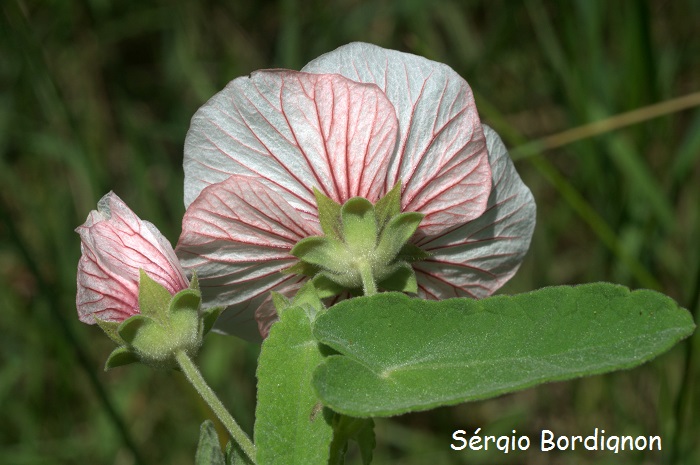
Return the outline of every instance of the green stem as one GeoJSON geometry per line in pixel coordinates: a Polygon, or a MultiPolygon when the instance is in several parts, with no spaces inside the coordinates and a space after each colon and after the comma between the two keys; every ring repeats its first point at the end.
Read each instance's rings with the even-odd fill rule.
{"type": "Polygon", "coordinates": [[[364,295],[369,296],[376,294],[377,292],[376,284],[373,275],[371,266],[369,262],[365,260],[360,260],[358,263],[358,270],[360,274],[363,285],[364,295]]]}
{"type": "Polygon", "coordinates": [[[214,392],[205,381],[197,367],[190,357],[182,350],[178,350],[175,355],[176,361],[188,380],[194,387],[203,399],[209,406],[227,430],[233,439],[240,447],[250,460],[255,464],[255,446],[249,438],[226,409],[214,392]]]}

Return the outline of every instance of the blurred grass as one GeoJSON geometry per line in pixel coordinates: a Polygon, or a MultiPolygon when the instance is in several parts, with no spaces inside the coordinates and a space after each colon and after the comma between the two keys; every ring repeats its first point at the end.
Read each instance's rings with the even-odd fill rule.
{"type": "MultiPolygon", "coordinates": [[[[300,1],[244,1],[228,4],[211,1],[134,2],[6,0],[0,4],[0,285],[0,358],[0,464],[80,463],[119,464],[145,463],[192,464],[199,422],[210,414],[178,375],[135,367],[102,373],[101,366],[112,345],[97,329],[79,324],[75,316],[75,276],[80,244],[74,231],[103,194],[114,189],[141,217],[149,219],[175,243],[182,214],[182,147],[191,114],[231,79],[262,67],[299,67],[319,54],[356,39],[415,53],[449,64],[471,83],[483,120],[495,127],[522,158],[516,165],[538,201],[538,224],[529,257],[504,292],[519,292],[547,285],[608,280],[634,287],[657,287],[697,314],[700,283],[700,109],[686,108],[619,127],[605,123],[614,116],[697,92],[700,87],[700,1],[656,2],[458,0],[300,1]],[[529,143],[598,121],[604,122],[598,133],[552,147],[529,143]]],[[[542,463],[590,464],[700,463],[700,393],[698,388],[699,336],[639,369],[567,383],[558,383],[484,402],[378,421],[377,464],[542,463]],[[583,435],[597,427],[619,434],[661,434],[664,441],[662,454],[557,453],[455,453],[449,447],[454,429],[473,431],[478,427],[491,434],[508,434],[513,429],[534,439],[542,428],[583,435]]],[[[200,357],[203,371],[248,431],[252,430],[255,393],[254,372],[258,348],[230,338],[210,337],[200,357]]]]}

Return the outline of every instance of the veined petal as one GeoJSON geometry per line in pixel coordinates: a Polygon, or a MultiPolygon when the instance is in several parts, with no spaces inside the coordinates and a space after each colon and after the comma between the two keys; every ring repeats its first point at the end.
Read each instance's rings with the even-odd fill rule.
{"type": "Polygon", "coordinates": [[[206,186],[223,181],[232,175],[247,175],[260,179],[268,188],[280,194],[297,210],[307,215],[317,215],[313,187],[341,204],[355,195],[375,201],[384,193],[384,183],[391,154],[395,148],[397,133],[397,122],[394,108],[377,86],[355,82],[338,75],[319,75],[284,70],[256,71],[248,77],[237,78],[200,108],[194,116],[185,143],[185,205],[189,206],[206,186]]]}
{"type": "Polygon", "coordinates": [[[352,43],[319,57],[305,66],[302,71],[314,73],[337,73],[356,81],[376,84],[387,96],[396,109],[399,125],[399,139],[397,149],[391,160],[388,174],[384,180],[384,190],[388,191],[398,179],[402,180],[402,211],[416,211],[426,215],[420,229],[428,234],[436,234],[457,224],[462,224],[475,219],[484,212],[491,187],[491,178],[485,141],[472,93],[466,81],[448,66],[413,55],[385,49],[366,43],[352,43]]]}
{"type": "Polygon", "coordinates": [[[414,264],[421,296],[435,299],[470,296],[480,299],[491,294],[509,280],[519,267],[529,246],[535,224],[536,208],[532,194],[519,177],[503,143],[495,131],[484,124],[483,129],[486,137],[493,178],[493,186],[486,211],[477,219],[445,233],[419,238],[415,244],[432,255],[429,259],[414,264]]]}
{"type": "Polygon", "coordinates": [[[207,187],[187,210],[183,219],[183,230],[175,251],[186,269],[196,271],[204,303],[208,306],[227,306],[215,325],[218,330],[252,339],[259,338],[254,316],[257,309],[272,291],[276,291],[301,278],[280,273],[298,260],[288,253],[296,243],[306,237],[322,234],[318,219],[298,212],[282,195],[268,188],[266,184],[250,177],[235,175],[224,181],[207,187]]]}
{"type": "Polygon", "coordinates": [[[80,320],[89,324],[95,324],[95,317],[105,321],[121,321],[139,312],[138,295],[139,270],[143,269],[150,277],[163,286],[173,295],[188,286],[188,282],[170,244],[152,224],[137,217],[116,194],[110,192],[99,201],[97,211],[92,211],[84,224],[76,229],[81,237],[82,256],[79,263],[77,280],[78,288],[76,302],[80,320]]]}

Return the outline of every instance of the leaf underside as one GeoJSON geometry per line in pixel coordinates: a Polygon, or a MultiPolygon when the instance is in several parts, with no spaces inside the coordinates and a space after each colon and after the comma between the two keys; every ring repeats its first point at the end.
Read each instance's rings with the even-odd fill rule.
{"type": "Polygon", "coordinates": [[[343,301],[318,318],[314,327],[314,336],[341,354],[326,358],[314,374],[314,386],[325,405],[339,412],[357,417],[387,416],[491,397],[550,381],[562,380],[636,366],[662,353],[693,332],[694,326],[691,315],[666,296],[650,290],[631,291],[624,287],[607,283],[586,284],[588,285],[552,287],[514,296],[497,296],[481,300],[453,299],[437,302],[413,299],[401,294],[389,293],[343,301]]]}

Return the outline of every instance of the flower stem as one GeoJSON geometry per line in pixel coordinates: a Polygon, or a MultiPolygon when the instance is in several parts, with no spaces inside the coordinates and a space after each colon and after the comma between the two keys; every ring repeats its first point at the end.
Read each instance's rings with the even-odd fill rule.
{"type": "Polygon", "coordinates": [[[375,282],[372,271],[372,268],[369,262],[365,260],[360,260],[357,265],[358,267],[363,285],[364,294],[367,296],[373,295],[377,293],[376,283],[375,282]]]}
{"type": "Polygon", "coordinates": [[[175,352],[175,358],[179,366],[189,381],[212,410],[227,430],[232,438],[240,447],[250,460],[255,464],[255,446],[249,438],[226,409],[214,392],[205,381],[196,365],[188,355],[182,350],[175,352]]]}

